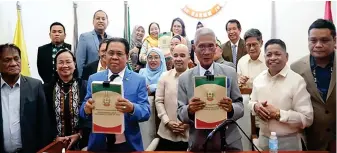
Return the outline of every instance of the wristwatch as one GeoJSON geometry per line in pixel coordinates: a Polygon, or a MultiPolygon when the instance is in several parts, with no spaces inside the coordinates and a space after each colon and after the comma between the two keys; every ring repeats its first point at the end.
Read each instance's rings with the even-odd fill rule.
{"type": "Polygon", "coordinates": [[[279,109],[276,113],[275,118],[278,122],[280,119],[280,111],[279,109]]]}

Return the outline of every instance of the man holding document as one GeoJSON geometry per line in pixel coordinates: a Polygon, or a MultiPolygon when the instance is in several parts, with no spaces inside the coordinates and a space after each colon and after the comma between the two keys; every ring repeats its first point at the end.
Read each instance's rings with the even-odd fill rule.
{"type": "MultiPolygon", "coordinates": [[[[202,28],[197,30],[195,37],[195,52],[200,63],[199,65],[185,72],[180,76],[178,84],[178,118],[184,123],[190,124],[189,143],[188,151],[203,151],[204,147],[203,145],[207,136],[213,129],[197,129],[195,126],[195,115],[198,111],[203,110],[209,101],[209,95],[215,97],[214,99],[219,99],[216,103],[218,110],[219,108],[226,114],[222,115],[230,119],[237,120],[244,115],[243,101],[237,82],[237,75],[235,69],[229,66],[212,62],[215,53],[216,45],[216,40],[214,32],[208,28],[202,28]],[[222,94],[212,93],[207,93],[207,100],[202,100],[206,96],[204,95],[195,94],[193,87],[197,85],[194,82],[194,77],[203,76],[209,76],[207,75],[222,76],[226,77],[226,85],[225,87],[227,92],[222,94]]],[[[208,144],[208,151],[233,150],[237,151],[242,150],[241,136],[237,128],[234,124],[230,124],[224,133],[225,137],[222,144],[220,140],[220,132],[215,135],[208,144]]]]}
{"type": "MultiPolygon", "coordinates": [[[[91,86],[93,81],[108,81],[122,85],[122,96],[110,96],[106,98],[112,99],[113,108],[115,112],[123,113],[124,121],[109,120],[107,119],[104,121],[108,123],[117,122],[122,122],[122,126],[125,130],[120,134],[105,134],[109,132],[95,132],[95,130],[90,134],[88,145],[88,151],[117,152],[122,152],[143,151],[143,145],[139,128],[139,122],[148,120],[150,116],[150,111],[145,78],[127,69],[126,65],[129,49],[129,45],[126,39],[120,38],[112,38],[107,43],[107,49],[105,58],[106,58],[108,69],[94,74],[89,77],[86,96],[80,110],[80,115],[82,118],[89,119],[96,117],[95,111],[95,107],[101,106],[102,101],[94,101],[95,98],[92,94],[92,90],[91,86]]],[[[103,101],[105,106],[111,106],[110,99],[108,104],[103,101]]],[[[102,119],[111,117],[111,114],[108,114],[102,119]]]]}

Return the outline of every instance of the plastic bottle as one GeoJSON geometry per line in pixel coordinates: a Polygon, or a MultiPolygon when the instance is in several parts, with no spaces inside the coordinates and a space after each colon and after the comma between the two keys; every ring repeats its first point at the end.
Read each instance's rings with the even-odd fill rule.
{"type": "Polygon", "coordinates": [[[272,153],[278,153],[278,140],[276,134],[276,132],[271,132],[271,134],[269,140],[269,152],[272,153]]]}

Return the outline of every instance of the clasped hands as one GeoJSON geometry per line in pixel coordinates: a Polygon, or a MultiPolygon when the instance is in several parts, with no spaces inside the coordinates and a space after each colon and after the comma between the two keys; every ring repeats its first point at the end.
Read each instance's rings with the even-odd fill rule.
{"type": "Polygon", "coordinates": [[[188,124],[181,123],[181,122],[179,123],[175,121],[169,121],[166,125],[172,132],[178,135],[180,135],[185,136],[185,132],[188,127],[188,124]]]}
{"type": "MultiPolygon", "coordinates": [[[[117,99],[117,103],[116,101],[115,107],[119,112],[126,113],[132,113],[134,111],[134,107],[133,103],[132,103],[128,100],[124,98],[120,98],[122,97],[118,98],[117,99]]],[[[94,104],[94,101],[91,97],[86,103],[84,107],[85,113],[87,114],[91,114],[93,109],[96,107],[92,104],[94,104]]]]}
{"type": "Polygon", "coordinates": [[[69,136],[62,137],[58,137],[57,136],[56,141],[61,142],[66,146],[67,146],[67,150],[69,150],[75,143],[76,142],[80,139],[80,135],[77,133],[78,134],[74,134],[69,136]]]}
{"type": "Polygon", "coordinates": [[[272,105],[267,103],[267,101],[263,102],[258,102],[255,104],[254,105],[254,110],[258,117],[262,119],[263,121],[267,121],[271,119],[275,119],[278,120],[279,118],[278,119],[278,114],[280,114],[280,109],[277,108],[272,105]]]}
{"type": "MultiPolygon", "coordinates": [[[[189,113],[192,114],[193,114],[198,111],[202,109],[206,106],[206,103],[203,101],[199,99],[201,98],[193,97],[189,102],[188,107],[188,109],[187,107],[189,113]]],[[[226,97],[222,98],[218,103],[218,106],[228,112],[231,112],[233,108],[232,105],[232,100],[230,98],[226,97]]]]}

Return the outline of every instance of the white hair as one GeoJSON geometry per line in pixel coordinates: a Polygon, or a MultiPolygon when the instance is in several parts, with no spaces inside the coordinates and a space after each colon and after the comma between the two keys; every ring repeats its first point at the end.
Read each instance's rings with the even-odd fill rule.
{"type": "Polygon", "coordinates": [[[215,38],[213,39],[216,40],[216,37],[214,31],[212,29],[205,27],[201,27],[203,28],[200,28],[196,31],[194,40],[194,44],[197,44],[201,36],[209,35],[215,38]]]}

